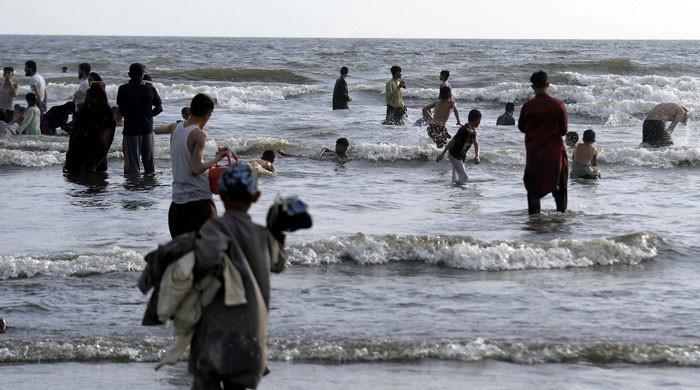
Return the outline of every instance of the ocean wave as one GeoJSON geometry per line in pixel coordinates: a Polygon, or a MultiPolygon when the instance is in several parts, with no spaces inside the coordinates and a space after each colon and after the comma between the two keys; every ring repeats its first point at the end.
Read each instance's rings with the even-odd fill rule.
{"type": "Polygon", "coordinates": [[[387,342],[371,343],[358,341],[344,342],[317,342],[309,343],[273,341],[269,351],[271,360],[294,361],[312,361],[328,363],[399,362],[426,360],[439,360],[473,362],[488,360],[503,361],[520,364],[544,364],[581,362],[595,364],[625,363],[630,364],[657,364],[695,367],[700,365],[700,345],[685,346],[649,343],[641,344],[631,344],[610,342],[587,344],[547,342],[526,342],[487,340],[479,338],[468,342],[387,342]]]}
{"type": "Polygon", "coordinates": [[[202,68],[185,70],[179,69],[166,69],[161,70],[157,69],[150,73],[156,81],[162,78],[192,81],[203,80],[208,80],[238,82],[255,82],[280,83],[301,84],[310,82],[312,80],[287,69],[245,69],[223,68],[202,68]]]}
{"type": "Polygon", "coordinates": [[[360,142],[352,146],[349,152],[353,159],[359,159],[371,161],[389,161],[412,160],[425,160],[434,159],[440,151],[433,145],[428,144],[412,145],[405,145],[389,143],[364,143],[360,142]]]}
{"type": "Polygon", "coordinates": [[[550,63],[529,63],[518,67],[528,69],[544,69],[550,72],[576,71],[594,73],[613,74],[617,74],[621,75],[637,73],[641,72],[644,68],[642,65],[630,59],[624,58],[610,58],[608,59],[550,63]]]}
{"type": "MultiPolygon", "coordinates": [[[[550,94],[566,102],[570,113],[596,118],[602,118],[614,125],[623,125],[639,121],[634,117],[642,117],[660,102],[677,102],[689,108],[692,119],[696,112],[700,112],[700,78],[687,76],[675,77],[651,76],[624,76],[611,74],[601,75],[594,75],[571,72],[563,72],[558,81],[551,83],[550,94]]],[[[465,104],[484,103],[495,105],[511,102],[521,104],[535,96],[528,82],[501,82],[487,86],[475,88],[453,88],[452,92],[459,108],[465,104]]],[[[409,88],[404,91],[407,98],[431,100],[437,99],[438,88],[409,88]]],[[[384,95],[384,84],[360,84],[352,88],[357,91],[372,92],[384,95]]]]}
{"type": "Polygon", "coordinates": [[[65,152],[53,151],[36,151],[14,150],[0,149],[0,166],[42,167],[58,165],[62,165],[65,159],[65,152]]]}
{"type": "Polygon", "coordinates": [[[261,153],[266,150],[272,150],[276,152],[279,149],[289,147],[290,143],[286,139],[270,137],[262,137],[258,138],[253,138],[249,139],[239,138],[229,138],[222,140],[217,140],[216,145],[228,147],[238,153],[242,154],[247,153],[261,153]]]}
{"type": "Polygon", "coordinates": [[[605,266],[616,265],[633,265],[652,260],[657,256],[657,247],[662,239],[652,234],[637,233],[619,237],[584,240],[520,241],[483,241],[466,236],[432,236],[396,235],[368,236],[360,233],[349,237],[336,237],[287,248],[288,261],[294,265],[313,266],[327,264],[335,264],[348,261],[363,265],[379,265],[391,262],[414,261],[473,271],[493,271],[605,266]]]}
{"type": "Polygon", "coordinates": [[[125,341],[106,339],[81,339],[68,341],[0,341],[0,363],[17,363],[62,362],[68,361],[79,362],[154,362],[158,361],[160,354],[168,347],[169,341],[165,340],[150,339],[135,341],[125,341]]]}
{"type": "Polygon", "coordinates": [[[598,152],[600,162],[606,164],[622,164],[634,166],[656,168],[691,167],[697,166],[700,162],[700,148],[691,146],[671,146],[662,148],[601,148],[598,152]]]}
{"type": "MultiPolygon", "coordinates": [[[[268,359],[275,361],[315,362],[325,364],[403,362],[434,360],[465,362],[476,362],[490,360],[529,365],[565,363],[658,365],[689,367],[700,367],[700,345],[679,345],[659,343],[631,343],[608,341],[598,343],[507,341],[478,338],[470,341],[383,341],[365,340],[331,341],[318,340],[310,341],[272,339],[268,346],[268,359]]],[[[156,362],[172,341],[167,339],[149,339],[128,341],[98,338],[67,341],[0,341],[0,363],[7,364],[74,361],[83,362],[156,362]]]]}
{"type": "MultiPolygon", "coordinates": [[[[346,237],[333,237],[329,239],[289,246],[287,250],[288,260],[293,266],[313,266],[351,261],[361,265],[377,265],[392,262],[415,261],[473,271],[492,271],[604,266],[613,265],[633,265],[654,259],[657,255],[657,247],[661,241],[660,237],[650,234],[637,233],[625,236],[585,240],[557,240],[541,242],[511,241],[482,241],[466,236],[427,236],[399,235],[367,236],[362,234],[346,237]]],[[[142,254],[115,246],[105,250],[80,253],[71,252],[54,255],[10,255],[0,256],[0,280],[35,277],[41,275],[64,276],[82,276],[120,272],[141,271],[145,265],[142,254]]]]}
{"type": "Polygon", "coordinates": [[[116,246],[100,252],[74,253],[70,252],[58,255],[48,256],[34,255],[0,256],[0,280],[23,278],[30,278],[40,275],[65,276],[82,276],[118,272],[141,271],[145,265],[142,254],[116,246]]]}
{"type": "MultiPolygon", "coordinates": [[[[166,105],[168,100],[188,100],[198,93],[205,93],[216,99],[218,106],[233,109],[252,111],[261,111],[265,109],[267,103],[309,94],[320,91],[322,87],[306,85],[289,85],[277,86],[263,85],[229,86],[196,85],[190,84],[165,84],[157,82],[153,84],[166,105]]],[[[69,84],[59,83],[48,85],[52,97],[51,106],[57,101],[67,101],[72,99],[72,94],[78,89],[78,84],[69,84]]],[[[105,89],[112,105],[116,104],[116,98],[119,86],[115,84],[108,84],[105,89]]]]}

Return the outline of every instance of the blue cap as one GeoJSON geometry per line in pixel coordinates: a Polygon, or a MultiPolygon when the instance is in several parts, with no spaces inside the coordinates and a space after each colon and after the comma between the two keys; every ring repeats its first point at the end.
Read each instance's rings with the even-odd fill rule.
{"type": "Polygon", "coordinates": [[[257,183],[257,177],[256,175],[248,164],[240,163],[234,163],[227,168],[220,178],[219,185],[220,192],[233,193],[237,191],[245,191],[252,196],[256,194],[258,190],[257,183]]]}

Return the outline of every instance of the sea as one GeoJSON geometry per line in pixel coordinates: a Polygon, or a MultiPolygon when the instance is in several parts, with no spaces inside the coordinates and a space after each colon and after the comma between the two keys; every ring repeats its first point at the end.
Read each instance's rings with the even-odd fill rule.
{"type": "MultiPolygon", "coordinates": [[[[259,389],[700,389],[700,143],[697,132],[700,109],[700,41],[671,41],[317,39],[37,36],[3,36],[0,42],[0,66],[14,66],[21,96],[29,91],[23,64],[31,58],[48,82],[49,107],[67,102],[78,87],[77,64],[87,61],[104,80],[111,105],[132,61],[144,63],[165,105],[155,122],[172,123],[197,92],[216,97],[217,105],[208,126],[208,156],[221,146],[231,147],[245,162],[259,158],[263,151],[283,149],[294,156],[276,159],[277,174],[260,177],[261,198],[249,212],[261,225],[275,197],[297,195],[308,204],[315,226],[287,235],[287,271],[272,278],[268,374],[259,389]],[[516,127],[494,126],[507,101],[516,103],[516,119],[523,103],[533,97],[528,76],[539,69],[549,73],[552,95],[566,102],[571,131],[596,130],[601,180],[569,181],[569,211],[557,214],[551,195],[543,199],[543,214],[529,217],[522,179],[525,160],[523,136],[516,127]],[[435,162],[439,152],[421,126],[414,126],[422,107],[437,99],[440,70],[450,70],[454,97],[463,119],[472,108],[484,113],[478,132],[482,164],[467,163],[468,183],[452,185],[449,161],[435,162]],[[675,129],[673,146],[656,149],[640,148],[644,114],[660,102],[676,102],[688,108],[691,120],[675,129]],[[405,126],[385,126],[385,87],[391,65],[402,66],[409,117],[405,126]],[[332,90],[341,66],[349,66],[350,110],[331,111],[332,90]],[[319,157],[322,147],[332,147],[339,136],[350,139],[348,162],[319,157]]],[[[172,328],[140,326],[147,299],[136,287],[146,253],[169,240],[167,221],[172,179],[168,136],[156,137],[156,175],[124,177],[120,128],[104,174],[70,177],[61,173],[67,147],[67,136],[19,136],[0,139],[0,315],[9,327],[0,337],[0,389],[188,389],[192,381],[184,362],[155,371],[158,358],[173,343],[172,328]]],[[[447,127],[453,135],[457,128],[453,117],[447,127]]]]}

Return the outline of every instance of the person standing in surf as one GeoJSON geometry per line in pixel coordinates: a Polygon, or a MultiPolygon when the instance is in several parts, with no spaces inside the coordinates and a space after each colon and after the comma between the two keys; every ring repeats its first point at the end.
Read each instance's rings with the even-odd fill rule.
{"type": "Polygon", "coordinates": [[[332,106],[333,110],[344,109],[348,109],[348,102],[353,101],[349,96],[347,83],[345,79],[346,79],[349,71],[347,67],[343,66],[340,70],[340,77],[336,81],[334,88],[333,95],[332,106]]]}
{"type": "Polygon", "coordinates": [[[431,123],[427,128],[427,132],[429,136],[436,144],[437,148],[442,148],[451,136],[446,128],[446,123],[453,111],[457,122],[457,126],[461,126],[461,123],[458,110],[452,97],[451,88],[446,86],[440,88],[439,100],[423,107],[422,111],[423,117],[431,123]]]}
{"type": "Polygon", "coordinates": [[[386,84],[386,100],[387,108],[385,121],[382,124],[389,125],[403,125],[406,112],[406,108],[403,99],[403,91],[406,87],[405,83],[402,79],[402,69],[398,66],[392,66],[390,70],[392,74],[392,78],[386,84]]]}
{"type": "Polygon", "coordinates": [[[139,160],[143,163],[145,173],[154,173],[153,147],[154,143],[153,126],[153,118],[163,111],[162,101],[156,90],[150,82],[144,82],[145,66],[139,63],[132,63],[129,68],[129,82],[118,87],[117,104],[120,112],[124,118],[123,143],[124,165],[124,174],[140,173],[141,168],[139,160]]]}
{"type": "Polygon", "coordinates": [[[41,75],[37,73],[37,66],[36,61],[25,61],[25,76],[30,78],[29,84],[31,91],[37,98],[37,106],[43,115],[47,110],[47,99],[48,101],[47,85],[45,79],[41,75]]]}
{"type": "Polygon", "coordinates": [[[190,115],[187,121],[174,123],[170,143],[170,149],[173,181],[172,186],[172,200],[168,214],[168,224],[172,239],[184,233],[198,230],[206,221],[217,216],[217,210],[213,200],[207,173],[210,168],[229,154],[229,148],[220,148],[212,159],[204,161],[204,152],[207,140],[207,134],[203,129],[211,117],[215,106],[214,100],[205,94],[199,93],[192,100],[190,106],[190,115]]]}
{"type": "Polygon", "coordinates": [[[480,164],[480,158],[479,154],[480,150],[476,130],[480,124],[482,116],[480,110],[472,109],[468,115],[468,123],[460,128],[455,136],[445,147],[441,154],[437,158],[438,162],[442,160],[447,153],[453,168],[452,173],[452,179],[455,184],[459,185],[463,184],[468,180],[468,176],[464,164],[468,150],[474,145],[474,150],[475,156],[473,160],[475,164],[480,164]]]}
{"type": "Polygon", "coordinates": [[[643,123],[643,146],[660,147],[673,145],[672,134],[677,124],[680,122],[686,125],[688,118],[688,112],[686,108],[674,103],[662,103],[654,107],[648,114],[643,123]],[[667,120],[671,122],[667,129],[666,126],[667,120]]]}
{"type": "Polygon", "coordinates": [[[566,107],[563,102],[548,95],[549,82],[547,74],[541,70],[532,74],[530,80],[536,96],[524,104],[521,110],[518,122],[518,128],[525,134],[526,164],[523,181],[527,191],[528,207],[529,214],[535,214],[540,213],[540,199],[551,192],[555,200],[557,211],[565,213],[567,206],[568,158],[562,137],[566,135],[568,126],[568,115],[566,107]]]}

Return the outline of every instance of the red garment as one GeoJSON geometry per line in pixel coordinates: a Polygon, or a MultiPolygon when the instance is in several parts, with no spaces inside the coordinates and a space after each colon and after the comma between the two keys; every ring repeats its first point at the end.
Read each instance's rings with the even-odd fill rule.
{"type": "Polygon", "coordinates": [[[527,191],[542,197],[561,188],[566,188],[568,177],[568,158],[562,137],[567,133],[568,123],[568,116],[565,104],[561,101],[554,98],[545,93],[539,93],[533,99],[525,103],[521,110],[518,122],[518,128],[525,134],[526,156],[526,165],[524,177],[524,181],[527,191]]]}

